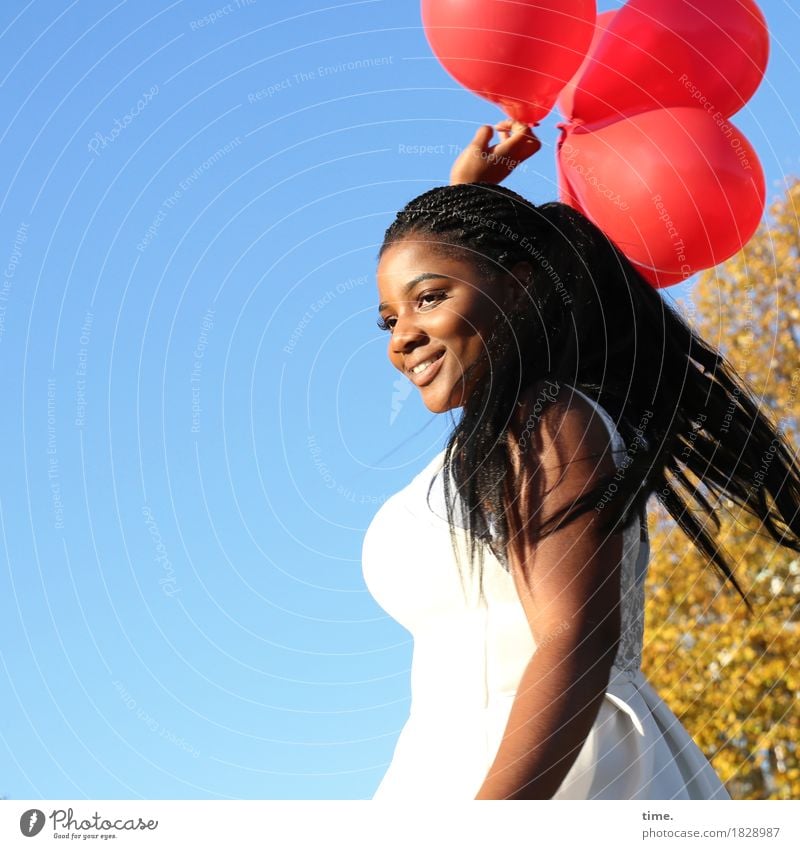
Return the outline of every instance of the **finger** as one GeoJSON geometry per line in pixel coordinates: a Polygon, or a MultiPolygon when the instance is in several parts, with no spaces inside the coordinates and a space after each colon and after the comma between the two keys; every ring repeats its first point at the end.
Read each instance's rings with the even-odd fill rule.
{"type": "Polygon", "coordinates": [[[482,152],[486,150],[493,136],[493,128],[489,125],[482,125],[476,132],[470,144],[475,147],[479,148],[482,152]]]}
{"type": "Polygon", "coordinates": [[[541,142],[527,125],[523,125],[524,129],[522,131],[514,133],[509,139],[497,145],[494,151],[501,155],[506,156],[517,161],[521,161],[531,156],[541,148],[541,142]]]}
{"type": "Polygon", "coordinates": [[[506,119],[495,124],[494,126],[503,141],[507,140],[510,136],[512,128],[512,120],[506,119]]]}

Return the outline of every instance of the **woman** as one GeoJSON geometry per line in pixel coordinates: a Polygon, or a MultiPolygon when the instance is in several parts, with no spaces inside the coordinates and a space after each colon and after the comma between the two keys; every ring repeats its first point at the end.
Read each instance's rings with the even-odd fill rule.
{"type": "Polygon", "coordinates": [[[539,145],[527,127],[516,133],[503,121],[501,143],[490,149],[491,127],[482,127],[454,166],[450,186],[434,188],[408,203],[385,233],[377,271],[380,325],[389,332],[389,360],[418,387],[424,404],[435,414],[462,409],[445,448],[409,485],[382,505],[365,534],[362,563],[367,586],[380,604],[414,635],[411,712],[375,799],[730,798],[714,770],[640,670],[648,552],[646,502],[654,495],[749,605],[723,553],[705,527],[708,518],[720,527],[712,501],[727,497],[759,517],[779,544],[800,551],[800,469],[792,449],[759,408],[753,394],[722,355],[702,340],[588,219],[559,202],[535,206],[497,183],[539,145]],[[769,447],[772,461],[764,472],[762,458],[769,447]]]}

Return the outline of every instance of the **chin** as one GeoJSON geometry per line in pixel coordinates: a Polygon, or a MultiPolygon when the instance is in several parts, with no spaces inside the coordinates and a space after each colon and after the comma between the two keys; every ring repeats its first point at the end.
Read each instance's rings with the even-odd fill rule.
{"type": "Polygon", "coordinates": [[[425,397],[424,393],[422,399],[424,404],[430,412],[438,414],[445,413],[463,406],[464,402],[457,397],[455,393],[451,393],[449,397],[443,399],[441,395],[425,397]]]}
{"type": "Polygon", "coordinates": [[[443,403],[436,403],[424,401],[425,405],[429,411],[435,414],[440,414],[445,413],[455,408],[458,405],[443,403]]]}

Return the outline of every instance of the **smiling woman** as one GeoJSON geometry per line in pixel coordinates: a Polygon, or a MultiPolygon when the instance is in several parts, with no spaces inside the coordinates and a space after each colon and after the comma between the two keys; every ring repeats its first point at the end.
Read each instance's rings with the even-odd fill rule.
{"type": "MultiPolygon", "coordinates": [[[[744,597],[726,558],[706,528],[709,520],[719,525],[712,496],[729,498],[761,519],[778,544],[800,551],[800,468],[791,445],[776,431],[732,366],[685,323],[597,228],[577,212],[558,202],[536,206],[492,181],[504,175],[483,156],[485,180],[432,189],[405,205],[385,234],[378,263],[379,325],[388,332],[388,358],[417,388],[431,413],[462,409],[445,449],[377,512],[363,540],[363,573],[371,594],[414,638],[411,712],[375,799],[619,799],[730,798],[715,771],[641,671],[645,580],[649,558],[646,503],[654,495],[717,569],[744,597]],[[761,461],[768,445],[772,448],[766,470],[761,461]]],[[[453,171],[475,177],[477,165],[463,154],[453,171]]],[[[473,142],[484,154],[489,139],[479,132],[473,142]]]]}

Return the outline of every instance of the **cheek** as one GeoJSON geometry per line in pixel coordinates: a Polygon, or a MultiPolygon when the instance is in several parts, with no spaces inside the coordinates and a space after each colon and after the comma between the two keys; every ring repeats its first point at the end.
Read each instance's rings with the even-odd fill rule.
{"type": "Polygon", "coordinates": [[[453,338],[458,340],[454,346],[458,353],[462,368],[466,368],[475,361],[484,356],[486,348],[486,340],[490,333],[491,328],[487,323],[485,314],[479,315],[473,314],[469,316],[461,316],[453,338]]]}
{"type": "Polygon", "coordinates": [[[479,323],[477,316],[453,316],[451,320],[450,329],[450,334],[454,345],[465,351],[474,352],[480,350],[483,344],[483,330],[479,323]]]}
{"type": "Polygon", "coordinates": [[[470,342],[480,335],[480,328],[476,316],[470,313],[442,310],[435,316],[431,316],[429,331],[432,335],[438,336],[449,344],[462,347],[470,344],[470,342]]]}

